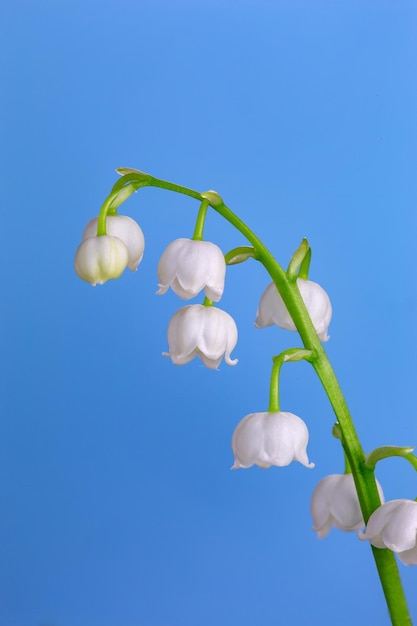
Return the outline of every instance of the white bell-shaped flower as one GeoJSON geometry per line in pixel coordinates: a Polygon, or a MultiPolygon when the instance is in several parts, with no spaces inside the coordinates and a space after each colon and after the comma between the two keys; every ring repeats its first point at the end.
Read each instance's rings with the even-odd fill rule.
{"type": "Polygon", "coordinates": [[[170,243],[163,253],[158,265],[159,295],[166,293],[170,286],[177,295],[186,300],[194,298],[203,288],[208,299],[216,302],[220,300],[224,290],[226,267],[223,253],[218,246],[210,242],[193,240],[181,238],[170,243]]]}
{"type": "MultiPolygon", "coordinates": [[[[334,474],[326,477],[319,481],[313,493],[311,504],[311,513],[313,518],[314,524],[313,530],[317,532],[319,538],[325,537],[330,530],[331,526],[347,531],[354,531],[359,529],[364,526],[363,518],[352,474],[334,474]]],[[[381,487],[377,481],[378,492],[383,502],[383,493],[381,487]]]]}
{"type": "Polygon", "coordinates": [[[231,360],[230,355],[237,342],[238,334],[236,325],[232,317],[224,311],[214,307],[197,304],[186,306],[177,311],[171,319],[168,328],[168,336],[169,352],[162,355],[170,357],[175,365],[183,365],[191,361],[197,355],[209,369],[217,369],[223,357],[228,365],[233,365],[237,364],[237,359],[231,360]]]}
{"type": "MultiPolygon", "coordinates": [[[[106,221],[106,230],[107,234],[119,238],[125,245],[128,251],[128,266],[130,270],[135,271],[143,258],[145,243],[143,232],[137,222],[128,216],[121,215],[115,216],[107,216],[106,221]]],[[[94,217],[86,226],[83,235],[83,241],[97,235],[98,217],[94,217]]]]}
{"type": "Polygon", "coordinates": [[[232,436],[232,448],[234,455],[234,464],[231,469],[248,468],[255,464],[262,468],[268,468],[273,465],[278,466],[285,466],[295,460],[310,468],[314,467],[314,463],[309,463],[306,449],[309,437],[307,426],[301,418],[289,412],[261,412],[247,415],[237,426],[232,436]]]}
{"type": "Polygon", "coordinates": [[[399,559],[404,563],[408,565],[417,565],[417,502],[403,499],[398,499],[387,502],[373,512],[368,521],[365,532],[360,531],[358,535],[360,540],[369,540],[372,545],[377,548],[387,548],[398,554],[399,559]]]}
{"type": "MultiPolygon", "coordinates": [[[[327,341],[329,338],[327,332],[332,316],[332,309],[329,297],[322,287],[315,282],[298,278],[297,283],[301,295],[316,331],[321,341],[327,341]]],[[[280,327],[287,330],[296,330],[295,325],[274,283],[271,283],[262,294],[255,322],[255,327],[262,328],[275,324],[280,327]]]]}
{"type": "Polygon", "coordinates": [[[118,278],[123,272],[127,266],[128,260],[128,251],[126,246],[119,238],[108,235],[91,237],[82,242],[78,248],[75,255],[74,266],[76,272],[79,277],[93,285],[102,284],[108,280],[118,278]]]}

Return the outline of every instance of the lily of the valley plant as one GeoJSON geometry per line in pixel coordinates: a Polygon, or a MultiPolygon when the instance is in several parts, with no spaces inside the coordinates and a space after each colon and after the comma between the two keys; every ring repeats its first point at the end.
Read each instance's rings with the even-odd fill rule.
{"type": "Polygon", "coordinates": [[[217,369],[223,359],[229,366],[238,363],[232,356],[238,338],[238,330],[232,317],[216,305],[223,295],[226,266],[254,259],[262,264],[272,281],[261,296],[255,322],[259,329],[273,324],[285,330],[298,331],[302,346],[292,347],[273,357],[268,409],[246,415],[237,425],[232,437],[233,468],[285,466],[296,460],[308,468],[314,468],[307,455],[308,427],[301,417],[280,408],[279,395],[280,371],[284,363],[305,360],[313,367],[332,405],[336,419],[332,432],[342,445],[345,462],[345,473],[326,476],[319,481],[312,496],[311,511],[315,530],[320,538],[325,537],[333,526],[344,531],[359,532],[359,538],[370,542],[392,622],[396,626],[403,626],[411,622],[399,574],[396,558],[409,565],[417,565],[417,502],[412,500],[395,500],[384,503],[383,491],[375,477],[375,465],[381,460],[391,456],[401,456],[417,468],[417,460],[410,447],[383,446],[366,455],[359,440],[345,400],[322,343],[328,341],[332,310],[330,298],[322,287],[309,279],[311,251],[308,241],[303,239],[285,270],[249,227],[227,207],[215,191],[200,192],[153,177],[138,170],[123,168],[116,171],[121,175],[103,204],[99,214],[87,224],[75,256],[74,267],[79,277],[95,286],[119,277],[125,269],[136,270],[144,254],[144,236],[138,224],[129,217],[117,214],[119,207],[132,193],[145,186],[157,187],[194,198],[200,204],[192,238],[178,238],[165,249],[158,266],[159,295],[171,288],[182,300],[189,300],[201,293],[202,303],[185,305],[174,314],[168,325],[168,352],[164,353],[176,365],[184,365],[197,357],[210,369],[217,369]],[[248,245],[238,247],[224,254],[216,244],[202,240],[208,208],[217,212],[247,238],[248,245]]]}

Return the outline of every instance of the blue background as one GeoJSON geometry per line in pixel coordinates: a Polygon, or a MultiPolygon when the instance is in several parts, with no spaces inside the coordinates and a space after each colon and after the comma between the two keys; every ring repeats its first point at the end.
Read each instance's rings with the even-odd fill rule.
{"type": "MultiPolygon", "coordinates": [[[[1,425],[0,448],[1,496],[0,626],[252,626],[260,624],[383,625],[390,624],[368,544],[335,529],[321,542],[312,531],[308,501],[321,477],[343,471],[342,451],[330,432],[335,417],[311,368],[303,363],[285,366],[282,376],[282,408],[302,416],[310,430],[309,457],[317,466],[230,471],[232,430],[246,414],[267,409],[271,355],[300,343],[296,335],[272,327],[261,331],[253,327],[259,297],[270,280],[254,261],[230,268],[221,306],[235,318],[241,335],[234,353],[240,364],[209,372],[199,361],[177,368],[160,354],[167,349],[166,328],[171,316],[183,303],[172,293],[156,298],[156,266],[163,249],[173,238],[192,236],[197,203],[161,190],[143,189],[123,206],[142,225],[147,251],[138,272],[94,289],[75,276],[72,259],[86,222],[95,215],[116,178],[115,167],[130,166],[199,190],[214,188],[261,237],[284,266],[304,235],[314,249],[310,277],[322,284],[331,296],[334,312],[327,348],[367,451],[384,444],[416,445],[416,295],[417,9],[414,0],[269,1],[29,1],[17,0],[1,5],[1,96],[2,260],[1,425]]],[[[408,463],[395,458],[377,466],[387,499],[417,496],[416,474],[408,463]]],[[[225,251],[245,241],[215,214],[209,214],[205,234],[225,251]]],[[[399,565],[413,615],[417,619],[416,569],[399,565]]]]}

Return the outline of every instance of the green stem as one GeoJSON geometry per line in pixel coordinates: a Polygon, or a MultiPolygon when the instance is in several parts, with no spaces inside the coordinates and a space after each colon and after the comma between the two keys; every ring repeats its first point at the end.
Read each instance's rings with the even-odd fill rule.
{"type": "Polygon", "coordinates": [[[100,210],[98,220],[97,236],[103,236],[107,234],[106,229],[106,220],[108,215],[117,215],[117,208],[133,193],[143,186],[147,184],[146,174],[144,183],[143,176],[139,176],[135,173],[131,173],[124,176],[114,184],[109,195],[105,200],[100,210]]]}
{"type": "Polygon", "coordinates": [[[409,612],[396,561],[392,551],[385,549],[379,549],[371,546],[377,569],[382,585],[386,601],[393,626],[412,626],[412,621],[409,612]]]}
{"type": "Polygon", "coordinates": [[[198,213],[194,231],[192,239],[195,240],[200,241],[203,239],[203,235],[206,216],[209,205],[209,201],[205,199],[201,202],[201,205],[198,213]]]}
{"type": "Polygon", "coordinates": [[[350,464],[348,458],[346,454],[344,454],[345,464],[345,474],[352,474],[350,464]]]}
{"type": "Polygon", "coordinates": [[[382,447],[377,448],[367,455],[365,462],[365,466],[369,468],[374,469],[377,463],[382,460],[387,458],[394,457],[400,457],[404,458],[410,462],[416,470],[417,468],[417,458],[412,454],[411,454],[415,447],[384,446],[380,446],[382,447]]]}
{"type": "Polygon", "coordinates": [[[286,362],[294,362],[302,360],[306,360],[311,361],[313,357],[313,353],[311,351],[298,348],[291,348],[280,353],[279,355],[272,357],[273,363],[272,372],[271,370],[270,386],[269,403],[268,412],[280,412],[279,387],[279,378],[282,365],[286,362]]]}
{"type": "Polygon", "coordinates": [[[106,227],[106,219],[112,203],[113,198],[110,195],[104,202],[100,210],[98,219],[97,236],[104,236],[107,234],[106,227]]]}
{"type": "Polygon", "coordinates": [[[412,453],[405,455],[404,458],[409,461],[416,471],[417,469],[417,459],[412,453]]]}
{"type": "Polygon", "coordinates": [[[279,385],[279,381],[280,371],[284,360],[281,354],[280,355],[273,357],[273,365],[271,373],[270,384],[269,404],[268,408],[268,412],[280,412],[279,385]]]}
{"type": "MultiPolygon", "coordinates": [[[[268,249],[245,223],[225,205],[216,192],[201,193],[148,175],[139,174],[140,186],[153,186],[190,196],[200,201],[209,200],[210,206],[246,237],[256,251],[256,257],[264,266],[271,277],[291,316],[306,349],[312,351],[313,356],[310,360],[325,390],[336,416],[342,435],[342,442],[354,480],[365,524],[371,515],[381,504],[377,489],[373,470],[365,466],[365,455],[361,445],[340,386],[321,342],[318,337],[295,281],[290,279],[268,249]]],[[[390,614],[393,626],[407,626],[411,621],[394,554],[390,550],[373,548],[373,553],[390,614]]],[[[129,174],[129,183],[133,175],[129,174]]]]}

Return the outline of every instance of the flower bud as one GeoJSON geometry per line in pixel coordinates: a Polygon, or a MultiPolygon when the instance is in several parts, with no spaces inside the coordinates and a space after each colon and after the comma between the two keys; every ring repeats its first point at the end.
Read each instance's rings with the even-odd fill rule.
{"type": "MultiPolygon", "coordinates": [[[[143,233],[137,222],[128,216],[121,215],[115,216],[107,216],[106,221],[106,230],[107,234],[120,239],[125,245],[128,251],[128,268],[135,272],[143,257],[145,244],[143,233]]],[[[98,217],[94,217],[86,226],[83,235],[82,241],[97,235],[98,217]]]]}
{"type": "MultiPolygon", "coordinates": [[[[332,309],[329,297],[322,287],[315,282],[298,278],[297,283],[300,293],[316,331],[321,341],[326,341],[330,338],[327,334],[327,330],[331,320],[332,313],[332,309]]],[[[264,292],[261,298],[255,322],[255,327],[262,328],[275,324],[283,329],[292,330],[296,330],[295,325],[274,283],[271,283],[264,292]]]]}
{"type": "Polygon", "coordinates": [[[230,355],[237,342],[238,333],[236,325],[232,317],[224,311],[214,307],[197,304],[184,307],[177,311],[171,319],[168,328],[168,342],[170,352],[162,355],[170,357],[175,365],[182,365],[188,363],[197,355],[209,369],[217,369],[223,357],[228,365],[233,365],[237,364],[237,359],[231,360],[230,355]]]}
{"type": "Polygon", "coordinates": [[[191,299],[204,289],[206,297],[215,302],[219,301],[223,293],[226,269],[226,265],[223,254],[218,246],[210,242],[182,238],[174,241],[165,249],[159,262],[158,269],[159,290],[157,294],[164,295],[170,286],[177,295],[186,300],[191,299]]]}
{"type": "Polygon", "coordinates": [[[417,502],[404,499],[397,499],[385,503],[373,512],[368,521],[365,531],[358,534],[359,539],[364,540],[369,540],[372,545],[377,548],[387,548],[398,554],[398,558],[404,563],[408,565],[417,565],[417,502]]]}
{"type": "Polygon", "coordinates": [[[250,414],[243,418],[236,428],[232,438],[232,449],[235,457],[232,469],[248,468],[255,464],[262,468],[268,468],[273,465],[278,466],[285,466],[295,460],[310,468],[314,467],[314,463],[309,463],[306,449],[309,437],[307,426],[301,418],[289,412],[263,412],[250,414]]]}
{"type": "MultiPolygon", "coordinates": [[[[313,518],[314,524],[313,530],[317,532],[320,539],[325,537],[330,530],[331,526],[347,531],[352,531],[360,529],[364,524],[363,518],[352,474],[334,474],[326,477],[319,481],[313,493],[311,504],[311,513],[313,518]]],[[[377,483],[378,490],[381,498],[383,501],[383,494],[381,486],[377,483]]]]}
{"type": "Polygon", "coordinates": [[[102,284],[108,280],[117,278],[122,274],[126,267],[128,262],[128,251],[124,243],[119,238],[112,236],[107,235],[91,237],[82,242],[78,248],[75,255],[74,266],[76,272],[79,277],[93,285],[102,284]]]}

